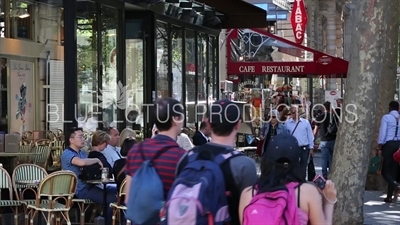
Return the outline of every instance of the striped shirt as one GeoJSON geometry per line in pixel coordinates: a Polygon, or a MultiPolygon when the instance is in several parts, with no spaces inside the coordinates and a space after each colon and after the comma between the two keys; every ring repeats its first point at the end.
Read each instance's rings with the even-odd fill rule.
{"type": "Polygon", "coordinates": [[[129,176],[133,177],[137,169],[139,169],[143,162],[140,151],[143,145],[143,150],[144,156],[147,160],[153,158],[158,151],[162,149],[167,147],[169,149],[162,154],[153,162],[154,166],[162,181],[164,186],[164,194],[166,198],[170,189],[172,185],[175,180],[175,172],[177,165],[181,158],[186,152],[184,149],[180,148],[176,141],[167,136],[163,135],[158,135],[151,139],[147,139],[141,143],[134,145],[132,149],[129,152],[127,157],[126,172],[129,176]]]}

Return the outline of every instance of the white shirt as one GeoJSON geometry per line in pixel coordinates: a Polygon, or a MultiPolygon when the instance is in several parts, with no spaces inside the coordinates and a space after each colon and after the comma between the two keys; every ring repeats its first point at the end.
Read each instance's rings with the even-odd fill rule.
{"type": "Polygon", "coordinates": [[[102,151],[102,153],[105,157],[106,158],[108,163],[113,167],[116,160],[123,158],[120,153],[120,147],[114,147],[110,145],[106,145],[108,146],[102,151]]]}
{"type": "Polygon", "coordinates": [[[177,135],[177,139],[176,141],[179,146],[184,149],[188,151],[189,150],[193,148],[194,146],[190,139],[186,134],[182,133],[178,136],[177,135]]]}

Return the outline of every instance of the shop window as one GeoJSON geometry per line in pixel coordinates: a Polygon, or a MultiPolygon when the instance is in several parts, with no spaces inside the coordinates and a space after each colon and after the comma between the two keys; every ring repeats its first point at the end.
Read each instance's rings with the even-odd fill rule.
{"type": "Polygon", "coordinates": [[[214,73],[216,65],[218,65],[215,60],[214,53],[214,44],[215,38],[212,36],[210,36],[208,40],[208,61],[209,59],[208,66],[209,85],[209,94],[208,98],[209,102],[212,102],[216,97],[217,96],[215,92],[214,94],[214,88],[216,88],[220,86],[215,87],[214,82],[215,81],[214,77],[214,73]]]}
{"type": "Polygon", "coordinates": [[[207,42],[208,38],[206,34],[200,33],[197,37],[197,74],[198,72],[197,81],[197,95],[198,103],[196,108],[197,110],[196,115],[197,113],[197,121],[201,121],[204,113],[206,112],[207,104],[207,61],[206,63],[207,55],[207,50],[208,44],[207,42]]]}
{"type": "Polygon", "coordinates": [[[186,30],[185,37],[185,47],[186,53],[185,51],[186,73],[186,116],[187,126],[194,128],[196,124],[196,95],[197,97],[196,88],[196,57],[196,53],[195,32],[192,30],[186,30]]]}
{"type": "Polygon", "coordinates": [[[13,0],[9,1],[9,9],[8,13],[9,25],[9,37],[13,38],[32,39],[33,35],[33,20],[32,13],[35,6],[34,4],[13,0]]]}
{"type": "Polygon", "coordinates": [[[38,3],[34,7],[33,17],[36,25],[34,32],[36,40],[39,43],[46,44],[63,45],[64,35],[64,29],[63,24],[64,12],[60,1],[58,5],[54,5],[38,3]]]}
{"type": "Polygon", "coordinates": [[[116,8],[102,7],[102,21],[103,27],[101,32],[102,60],[102,66],[103,70],[101,75],[102,81],[102,87],[101,94],[102,98],[103,122],[106,127],[111,126],[116,127],[117,115],[117,109],[124,110],[126,109],[126,89],[121,81],[117,80],[117,33],[118,17],[117,19],[118,12],[116,8]]]}
{"type": "Polygon", "coordinates": [[[172,93],[174,94],[171,96],[181,102],[183,102],[182,96],[183,98],[182,86],[183,88],[182,80],[183,76],[182,75],[182,67],[183,59],[182,54],[183,48],[182,37],[183,33],[181,27],[177,27],[173,26],[171,28],[172,36],[171,34],[172,40],[172,72],[173,76],[172,93]]]}
{"type": "Polygon", "coordinates": [[[169,32],[168,28],[168,24],[157,21],[156,31],[156,35],[157,39],[156,45],[157,51],[157,60],[156,64],[157,68],[157,81],[156,79],[157,87],[157,98],[168,97],[170,97],[169,93],[168,82],[168,46],[168,32],[169,32]]]}
{"type": "MultiPolygon", "coordinates": [[[[126,117],[127,127],[130,127],[135,130],[142,130],[144,126],[144,120],[143,109],[142,111],[144,96],[143,81],[144,69],[143,71],[144,55],[144,47],[143,38],[138,34],[133,35],[127,35],[129,38],[126,39],[126,79],[129,96],[127,100],[127,104],[126,117]]],[[[135,20],[127,22],[127,31],[135,29],[141,30],[143,21],[141,20],[135,20]]]]}
{"type": "Polygon", "coordinates": [[[0,58],[0,108],[0,131],[8,131],[7,111],[7,63],[7,59],[5,58],[0,58]]]}
{"type": "Polygon", "coordinates": [[[84,2],[78,2],[77,19],[77,65],[78,87],[78,115],[76,116],[78,120],[78,126],[90,131],[94,131],[98,126],[98,97],[97,93],[98,89],[98,54],[97,35],[100,35],[97,28],[96,4],[93,2],[86,1],[84,2]]]}

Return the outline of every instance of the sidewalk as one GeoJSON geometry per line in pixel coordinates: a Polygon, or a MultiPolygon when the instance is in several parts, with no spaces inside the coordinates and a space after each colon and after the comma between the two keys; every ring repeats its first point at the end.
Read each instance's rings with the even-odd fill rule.
{"type": "MultiPolygon", "coordinates": [[[[400,225],[400,198],[396,203],[388,204],[383,202],[383,200],[387,195],[381,191],[365,191],[364,196],[364,225],[400,225]]],[[[321,152],[316,152],[314,156],[314,162],[316,169],[317,174],[321,174],[321,152]]]]}
{"type": "Polygon", "coordinates": [[[365,191],[364,196],[364,225],[391,225],[400,224],[400,199],[395,203],[389,204],[382,202],[386,195],[379,191],[365,191]]]}

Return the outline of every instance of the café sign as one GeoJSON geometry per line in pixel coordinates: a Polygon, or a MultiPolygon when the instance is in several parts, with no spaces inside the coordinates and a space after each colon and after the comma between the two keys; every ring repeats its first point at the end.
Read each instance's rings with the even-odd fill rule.
{"type": "Polygon", "coordinates": [[[291,16],[291,22],[294,34],[295,40],[297,44],[301,44],[303,42],[307,21],[308,20],[304,0],[295,0],[293,4],[293,6],[291,16]]]}
{"type": "Polygon", "coordinates": [[[305,71],[305,65],[287,66],[263,66],[249,65],[247,66],[239,66],[239,73],[261,73],[265,74],[266,73],[270,74],[279,73],[279,74],[284,73],[304,73],[305,71]]]}

